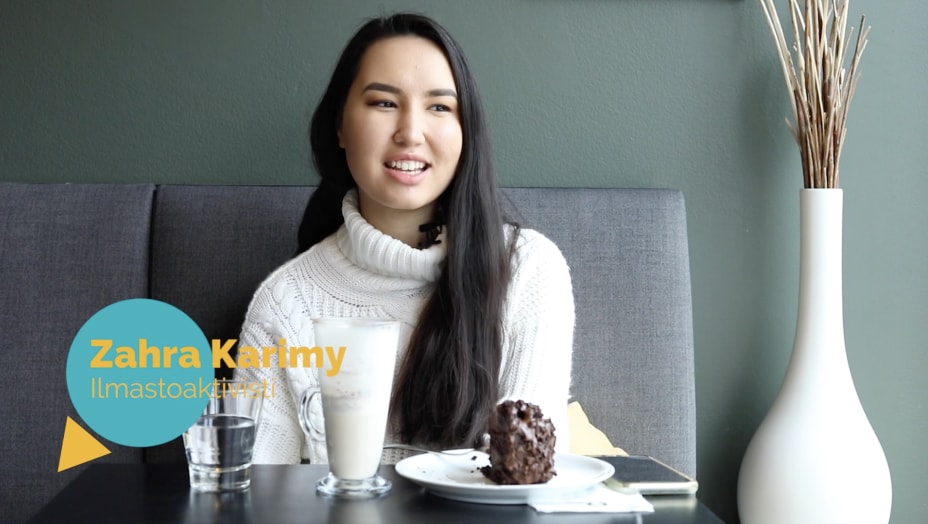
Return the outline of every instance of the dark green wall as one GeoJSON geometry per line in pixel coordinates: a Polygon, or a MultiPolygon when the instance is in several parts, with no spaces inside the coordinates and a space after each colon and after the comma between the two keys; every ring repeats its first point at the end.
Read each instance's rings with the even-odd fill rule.
{"type": "MultiPolygon", "coordinates": [[[[695,319],[701,497],[728,522],[736,522],[735,487],[741,455],[776,392],[788,362],[794,332],[798,278],[798,194],[801,183],[798,155],[782,119],[788,115],[786,92],[757,0],[709,0],[309,1],[181,0],[60,2],[7,0],[0,5],[0,181],[145,182],[225,184],[312,184],[305,133],[309,116],[341,46],[363,17],[397,9],[415,9],[434,15],[460,39],[475,68],[489,112],[500,176],[508,186],[675,187],[684,190],[688,209],[695,319]]],[[[921,487],[928,471],[928,343],[928,205],[928,47],[923,39],[928,3],[923,0],[852,0],[853,19],[865,12],[873,28],[851,114],[841,175],[845,194],[845,312],[848,355],[861,400],[886,450],[895,483],[893,523],[922,522],[928,509],[921,487]]]]}

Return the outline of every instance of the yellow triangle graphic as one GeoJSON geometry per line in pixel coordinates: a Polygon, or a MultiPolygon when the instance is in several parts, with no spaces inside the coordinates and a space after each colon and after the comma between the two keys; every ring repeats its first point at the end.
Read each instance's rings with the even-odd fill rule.
{"type": "Polygon", "coordinates": [[[89,433],[72,419],[67,416],[57,472],[60,472],[106,455],[112,453],[89,433]]]}

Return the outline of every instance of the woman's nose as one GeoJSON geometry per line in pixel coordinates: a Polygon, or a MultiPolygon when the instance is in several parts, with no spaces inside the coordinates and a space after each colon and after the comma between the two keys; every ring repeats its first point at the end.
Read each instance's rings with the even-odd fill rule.
{"type": "Polygon", "coordinates": [[[394,141],[399,144],[406,145],[418,145],[424,141],[423,117],[418,111],[408,109],[402,112],[397,124],[397,130],[394,136],[394,141]]]}

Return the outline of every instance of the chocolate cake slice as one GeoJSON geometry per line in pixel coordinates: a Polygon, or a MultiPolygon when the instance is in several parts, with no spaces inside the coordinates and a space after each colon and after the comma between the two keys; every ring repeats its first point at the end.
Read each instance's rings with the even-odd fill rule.
{"type": "Polygon", "coordinates": [[[547,482],[555,475],[554,464],[555,429],[550,419],[544,418],[541,409],[536,405],[520,400],[503,402],[497,406],[496,411],[490,418],[489,429],[490,438],[489,455],[490,465],[479,469],[488,478],[499,484],[537,484],[547,482]]]}

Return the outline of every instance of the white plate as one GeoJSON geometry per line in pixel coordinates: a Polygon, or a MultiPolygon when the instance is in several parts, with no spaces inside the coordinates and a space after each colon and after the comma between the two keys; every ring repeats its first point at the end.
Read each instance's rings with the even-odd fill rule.
{"type": "Polygon", "coordinates": [[[560,498],[575,492],[583,492],[613,475],[614,467],[607,462],[590,457],[559,453],[555,455],[555,477],[547,483],[527,485],[499,485],[488,479],[478,469],[489,464],[488,454],[475,451],[463,455],[452,456],[427,453],[406,458],[396,464],[395,469],[398,474],[422,486],[428,491],[443,497],[456,500],[488,504],[524,504],[536,499],[546,499],[553,496],[560,498]]]}

